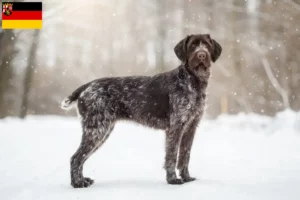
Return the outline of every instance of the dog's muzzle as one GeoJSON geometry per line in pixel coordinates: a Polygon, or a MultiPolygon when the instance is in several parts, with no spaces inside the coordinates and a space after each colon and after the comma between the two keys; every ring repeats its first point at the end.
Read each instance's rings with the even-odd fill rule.
{"type": "Polygon", "coordinates": [[[206,58],[207,56],[205,51],[201,51],[197,52],[197,58],[201,61],[203,62],[206,58]]]}

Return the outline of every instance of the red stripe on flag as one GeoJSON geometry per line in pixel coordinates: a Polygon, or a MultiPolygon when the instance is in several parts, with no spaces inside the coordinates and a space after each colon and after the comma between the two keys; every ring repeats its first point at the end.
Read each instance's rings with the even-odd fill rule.
{"type": "Polygon", "coordinates": [[[2,19],[5,20],[42,20],[42,11],[12,11],[12,14],[8,16],[3,13],[2,14],[2,19]]]}

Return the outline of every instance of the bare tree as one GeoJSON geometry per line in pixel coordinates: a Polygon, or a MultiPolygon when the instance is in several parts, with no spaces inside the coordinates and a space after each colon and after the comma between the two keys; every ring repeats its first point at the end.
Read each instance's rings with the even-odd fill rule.
{"type": "Polygon", "coordinates": [[[284,108],[290,108],[290,106],[288,94],[281,86],[278,81],[274,75],[272,71],[269,63],[267,59],[265,58],[262,59],[262,64],[267,75],[267,76],[274,87],[275,89],[282,98],[282,103],[283,101],[284,108]]]}
{"type": "Polygon", "coordinates": [[[10,103],[11,101],[5,97],[9,96],[8,95],[8,92],[11,88],[12,84],[11,79],[13,75],[13,70],[11,66],[11,64],[14,54],[14,44],[15,44],[13,31],[11,30],[4,30],[0,31],[0,118],[4,118],[8,115],[12,115],[10,103]]]}
{"type": "Polygon", "coordinates": [[[163,71],[165,67],[165,49],[166,31],[166,20],[165,16],[166,12],[166,1],[157,0],[156,2],[157,6],[157,22],[158,38],[156,44],[156,67],[159,72],[163,71]]]}
{"type": "Polygon", "coordinates": [[[36,53],[38,45],[40,29],[39,31],[38,29],[33,32],[32,43],[29,54],[28,63],[26,68],[24,82],[23,87],[23,91],[21,107],[20,112],[20,118],[25,118],[26,114],[27,114],[29,98],[30,90],[34,73],[35,67],[36,62],[35,64],[36,53]]]}

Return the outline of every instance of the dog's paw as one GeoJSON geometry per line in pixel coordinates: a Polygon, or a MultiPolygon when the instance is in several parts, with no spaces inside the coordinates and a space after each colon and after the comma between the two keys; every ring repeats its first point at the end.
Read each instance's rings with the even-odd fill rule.
{"type": "Polygon", "coordinates": [[[83,179],[76,181],[72,182],[71,185],[75,188],[84,188],[88,187],[94,183],[94,180],[93,180],[89,178],[83,178],[83,179]]]}
{"type": "Polygon", "coordinates": [[[193,177],[184,177],[182,178],[184,182],[184,183],[189,182],[195,181],[197,179],[193,177]]]}
{"type": "Polygon", "coordinates": [[[175,185],[180,185],[184,183],[185,182],[181,179],[174,178],[176,179],[167,179],[168,184],[175,185]]]}

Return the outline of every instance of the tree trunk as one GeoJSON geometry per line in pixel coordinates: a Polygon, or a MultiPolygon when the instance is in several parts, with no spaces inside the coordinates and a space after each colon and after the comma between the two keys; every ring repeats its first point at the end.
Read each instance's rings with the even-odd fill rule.
{"type": "Polygon", "coordinates": [[[23,93],[21,107],[20,118],[25,118],[26,114],[27,114],[29,99],[29,95],[32,82],[33,76],[35,69],[35,57],[39,39],[39,36],[40,30],[35,30],[33,34],[33,36],[32,45],[30,49],[28,63],[25,73],[25,75],[23,87],[23,93]]]}
{"type": "Polygon", "coordinates": [[[158,38],[156,46],[156,69],[160,72],[164,71],[165,67],[165,58],[164,60],[165,55],[164,46],[165,48],[166,32],[166,21],[165,16],[166,10],[165,1],[157,0],[157,22],[158,38]]]}
{"type": "Polygon", "coordinates": [[[7,98],[6,100],[7,94],[7,92],[10,91],[11,87],[11,81],[10,81],[13,75],[13,71],[11,65],[11,63],[14,51],[14,40],[10,39],[13,37],[13,31],[11,30],[3,30],[0,34],[0,118],[3,118],[11,114],[12,110],[11,102],[7,98]]]}

